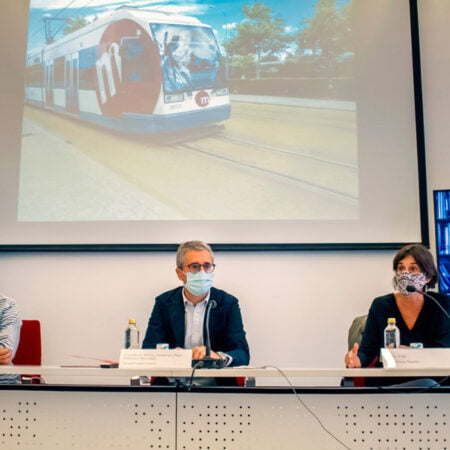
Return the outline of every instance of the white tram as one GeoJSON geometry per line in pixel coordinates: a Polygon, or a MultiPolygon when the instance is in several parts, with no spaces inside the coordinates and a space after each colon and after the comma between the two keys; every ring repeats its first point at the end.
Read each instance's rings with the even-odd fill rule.
{"type": "Polygon", "coordinates": [[[123,6],[106,18],[101,19],[55,42],[46,45],[39,51],[27,55],[26,102],[40,106],[100,125],[127,132],[140,133],[163,133],[196,127],[226,120],[230,115],[230,107],[226,63],[211,27],[202,23],[196,18],[155,11],[147,11],[123,6]]]}

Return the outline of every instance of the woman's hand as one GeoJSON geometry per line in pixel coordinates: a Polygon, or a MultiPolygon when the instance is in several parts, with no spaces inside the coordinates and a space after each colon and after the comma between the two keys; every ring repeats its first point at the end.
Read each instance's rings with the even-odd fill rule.
{"type": "Polygon", "coordinates": [[[344,358],[345,363],[348,368],[360,368],[361,366],[361,362],[358,356],[357,355],[359,347],[360,346],[356,343],[355,343],[352,349],[345,355],[345,360],[344,358]]]}

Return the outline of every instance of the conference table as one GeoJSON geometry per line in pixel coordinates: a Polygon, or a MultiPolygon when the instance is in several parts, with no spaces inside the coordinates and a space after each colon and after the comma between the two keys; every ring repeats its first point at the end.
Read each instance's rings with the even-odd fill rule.
{"type": "Polygon", "coordinates": [[[78,449],[252,449],[409,449],[450,449],[450,386],[389,388],[326,386],[292,386],[290,380],[305,378],[346,377],[399,377],[405,376],[443,378],[449,375],[449,369],[353,369],[250,367],[195,370],[195,377],[245,377],[256,381],[254,386],[233,387],[223,386],[190,386],[192,369],[132,369],[85,367],[32,366],[5,366],[0,370],[4,373],[40,375],[46,382],[42,384],[0,384],[0,448],[78,449]],[[178,378],[184,382],[175,386],[137,385],[135,380],[150,376],[178,378]],[[278,386],[260,385],[267,377],[281,380],[278,386]],[[104,384],[106,378],[117,382],[104,384]],[[47,382],[53,378],[60,382],[47,382]]]}

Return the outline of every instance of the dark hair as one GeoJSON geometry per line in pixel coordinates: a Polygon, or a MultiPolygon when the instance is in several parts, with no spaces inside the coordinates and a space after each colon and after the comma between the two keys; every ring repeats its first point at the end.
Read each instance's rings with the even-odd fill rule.
{"type": "Polygon", "coordinates": [[[409,255],[413,257],[420,269],[430,280],[426,284],[426,288],[432,288],[435,286],[438,279],[438,272],[431,253],[423,244],[410,244],[399,249],[393,260],[393,270],[396,272],[399,262],[409,255]]]}

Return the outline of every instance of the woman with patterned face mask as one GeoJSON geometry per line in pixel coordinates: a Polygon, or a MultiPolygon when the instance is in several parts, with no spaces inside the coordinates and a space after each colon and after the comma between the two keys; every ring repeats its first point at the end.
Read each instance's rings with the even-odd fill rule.
{"type": "MultiPolygon", "coordinates": [[[[409,347],[412,343],[421,344],[425,347],[450,347],[450,320],[432,299],[426,297],[421,293],[436,285],[438,276],[436,267],[431,253],[422,244],[410,244],[400,249],[395,256],[393,262],[394,277],[393,281],[395,292],[376,298],[370,308],[365,329],[360,347],[356,342],[345,358],[346,366],[350,368],[367,367],[376,359],[379,354],[380,348],[384,346],[384,332],[388,318],[396,318],[396,324],[400,331],[400,347],[409,347]]],[[[449,310],[447,298],[436,293],[427,293],[436,299],[445,311],[449,310]]],[[[377,366],[382,366],[378,361],[377,366]]],[[[389,384],[395,381],[391,379],[389,384]]]]}

